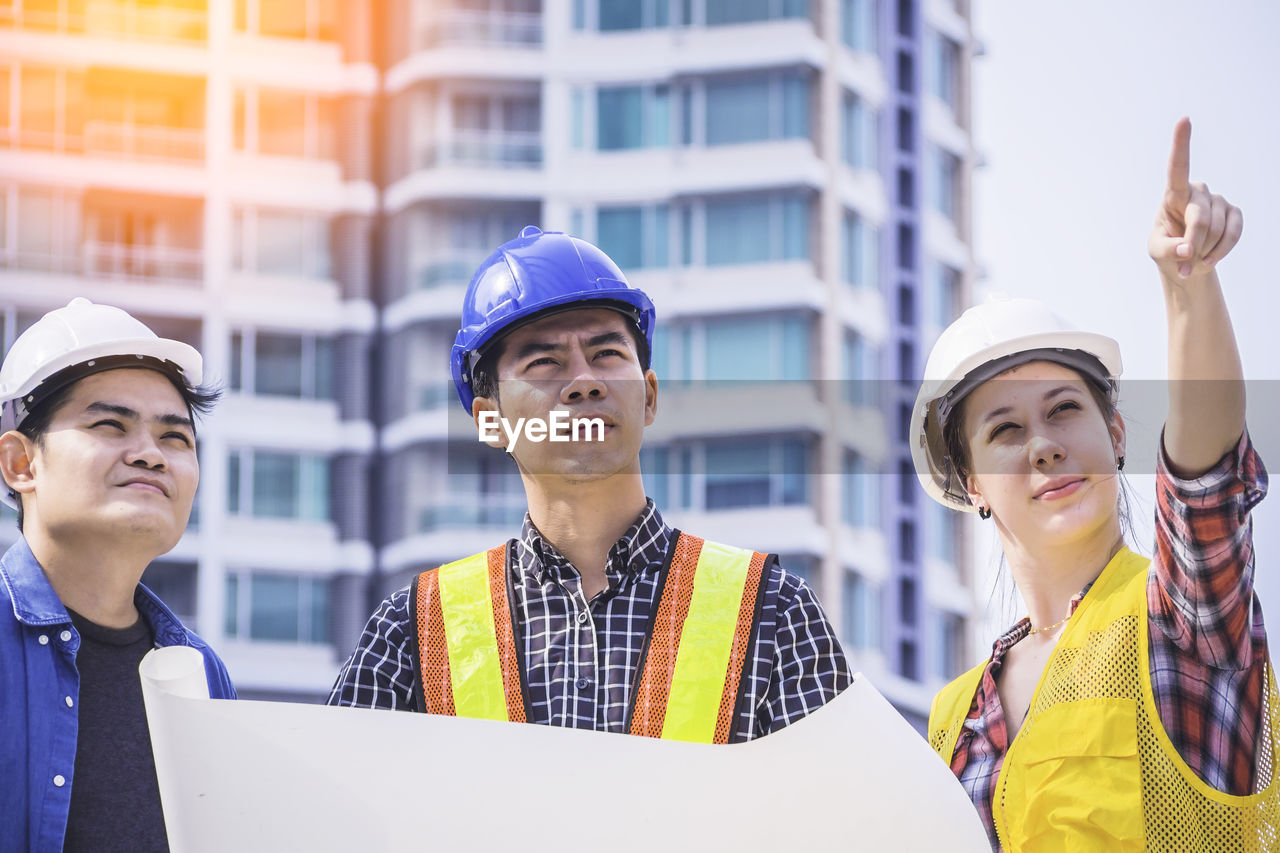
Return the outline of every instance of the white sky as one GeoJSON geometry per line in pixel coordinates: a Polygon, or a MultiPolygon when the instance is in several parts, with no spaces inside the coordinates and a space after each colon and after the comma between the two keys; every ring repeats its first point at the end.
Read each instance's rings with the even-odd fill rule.
{"type": "MultiPolygon", "coordinates": [[[[1244,238],[1219,268],[1249,380],[1280,380],[1280,359],[1274,355],[1280,294],[1265,253],[1280,232],[1280,190],[1275,161],[1280,158],[1280,76],[1280,4],[1269,0],[1204,2],[1188,0],[1077,0],[1068,4],[975,0],[974,29],[987,54],[975,61],[973,110],[977,143],[987,165],[976,175],[976,247],[987,278],[978,288],[1043,299],[1080,326],[1118,339],[1128,378],[1166,378],[1166,335],[1159,281],[1145,244],[1163,188],[1173,125],[1182,114],[1192,118],[1191,175],[1244,210],[1244,238]]],[[[1277,492],[1254,511],[1259,593],[1272,625],[1280,624],[1280,499],[1277,492]]],[[[1276,478],[1280,476],[1280,415],[1264,416],[1280,396],[1280,381],[1250,386],[1250,432],[1276,478]]],[[[1131,426],[1130,451],[1153,459],[1159,422],[1131,426]]],[[[1144,502],[1139,545],[1149,554],[1152,477],[1130,478],[1144,502]]],[[[980,552],[979,566],[991,565],[993,558],[980,552]]],[[[1007,626],[1008,611],[993,620],[1007,626]]]]}

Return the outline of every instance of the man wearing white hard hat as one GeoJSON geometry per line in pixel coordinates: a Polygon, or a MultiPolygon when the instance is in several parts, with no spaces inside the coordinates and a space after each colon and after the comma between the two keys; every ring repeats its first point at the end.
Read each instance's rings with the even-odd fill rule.
{"type": "Polygon", "coordinates": [[[155,646],[187,645],[203,653],[211,697],[234,698],[234,690],[222,661],[139,581],[150,562],[175,547],[187,524],[199,476],[194,417],[210,409],[218,394],[201,387],[202,361],[198,352],[184,343],[161,338],[124,311],[79,298],[41,318],[17,339],[0,368],[0,473],[5,481],[0,498],[18,511],[19,538],[0,560],[0,720],[0,850],[167,850],[167,841],[137,669],[143,655],[155,646]]]}

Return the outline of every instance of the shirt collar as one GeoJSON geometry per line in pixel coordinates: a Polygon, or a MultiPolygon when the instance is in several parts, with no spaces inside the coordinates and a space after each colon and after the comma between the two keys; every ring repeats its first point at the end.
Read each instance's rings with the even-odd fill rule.
{"type": "MultiPolygon", "coordinates": [[[[1023,617],[994,642],[991,660],[992,665],[998,668],[1002,665],[1003,658],[1011,648],[1031,633],[1031,625],[1029,617],[1023,617]]],[[[1083,599],[1096,581],[1096,579],[1088,582],[1079,593],[1074,596],[1069,603],[1069,618],[1073,616],[1083,599]]]]}
{"type": "Polygon", "coordinates": [[[36,626],[70,623],[70,617],[23,537],[19,537],[0,559],[0,576],[8,590],[15,616],[20,623],[36,626]]]}
{"type": "MultiPolygon", "coordinates": [[[[15,616],[20,623],[35,626],[43,626],[72,623],[70,616],[23,537],[19,537],[0,560],[0,576],[8,590],[15,616]]],[[[156,595],[142,584],[138,584],[134,597],[135,604],[143,618],[150,626],[158,645],[188,645],[186,631],[177,618],[156,595]]]]}
{"type": "MultiPolygon", "coordinates": [[[[627,530],[610,548],[606,561],[606,575],[611,587],[624,577],[637,575],[650,568],[660,567],[665,558],[672,531],[664,522],[652,499],[646,498],[646,505],[627,530]]],[[[552,577],[562,581],[571,573],[576,574],[577,570],[538,529],[526,512],[520,538],[520,570],[532,574],[540,581],[552,577]]]]}

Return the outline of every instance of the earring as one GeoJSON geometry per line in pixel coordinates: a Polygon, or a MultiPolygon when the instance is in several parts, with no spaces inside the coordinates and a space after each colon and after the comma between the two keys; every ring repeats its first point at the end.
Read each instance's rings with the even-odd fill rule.
{"type": "Polygon", "coordinates": [[[1117,471],[1123,471],[1125,463],[1125,458],[1123,455],[1118,458],[1117,463],[1117,471]]]}
{"type": "Polygon", "coordinates": [[[985,520],[989,520],[992,514],[990,509],[988,507],[980,505],[978,508],[978,513],[981,519],[985,520]]]}

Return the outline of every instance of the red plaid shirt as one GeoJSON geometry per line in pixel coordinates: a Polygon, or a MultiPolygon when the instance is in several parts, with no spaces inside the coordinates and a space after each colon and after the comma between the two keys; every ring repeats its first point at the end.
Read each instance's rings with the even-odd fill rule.
{"type": "MultiPolygon", "coordinates": [[[[1156,548],[1149,572],[1148,601],[1151,675],[1154,694],[1162,723],[1179,754],[1205,783],[1237,796],[1254,792],[1255,756],[1267,656],[1265,628],[1259,603],[1253,593],[1254,563],[1249,512],[1267,492],[1267,473],[1246,434],[1234,450],[1200,478],[1182,481],[1170,473],[1162,451],[1157,468],[1156,548]]],[[[992,814],[994,791],[1010,741],[996,685],[1006,652],[1028,634],[1031,622],[1024,617],[997,640],[952,756],[951,767],[972,799],[986,827],[994,851],[1000,849],[992,814]]],[[[1071,602],[1072,613],[1087,592],[1088,585],[1071,602]]]]}

